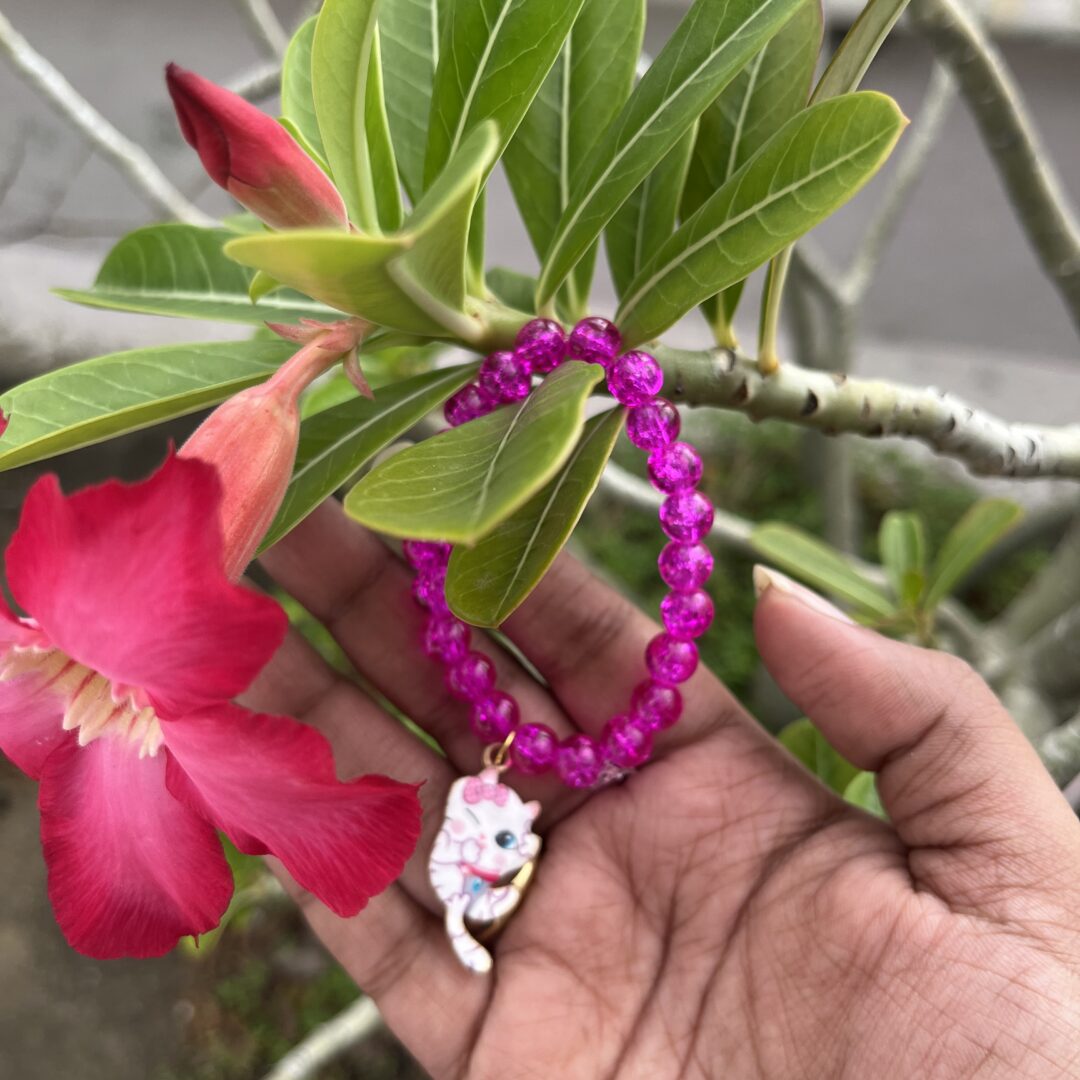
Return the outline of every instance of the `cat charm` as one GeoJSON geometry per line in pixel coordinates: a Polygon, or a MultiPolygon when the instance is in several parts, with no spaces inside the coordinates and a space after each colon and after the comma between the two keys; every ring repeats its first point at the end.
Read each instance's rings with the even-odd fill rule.
{"type": "Polygon", "coordinates": [[[541,808],[537,801],[523,802],[511,788],[499,782],[499,769],[486,767],[478,776],[461,778],[452,785],[446,806],[444,819],[429,862],[429,878],[445,910],[445,927],[452,946],[462,965],[481,974],[491,970],[493,960],[489,951],[474,938],[467,923],[481,928],[501,923],[517,908],[523,893],[523,881],[528,878],[541,847],[541,839],[531,830],[541,808]]]}

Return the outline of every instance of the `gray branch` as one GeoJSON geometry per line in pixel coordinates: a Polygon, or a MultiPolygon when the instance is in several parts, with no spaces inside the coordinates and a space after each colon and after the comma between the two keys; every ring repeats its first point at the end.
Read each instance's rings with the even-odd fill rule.
{"type": "Polygon", "coordinates": [[[1080,774],[1080,713],[1075,717],[1051,731],[1041,741],[1038,748],[1043,762],[1059,786],[1064,786],[1080,774]]]}
{"type": "Polygon", "coordinates": [[[247,24],[252,37],[268,56],[280,59],[284,54],[289,42],[288,34],[274,12],[268,0],[234,0],[235,5],[247,24]]]}
{"type": "Polygon", "coordinates": [[[939,60],[949,68],[979,128],[984,143],[999,172],[1015,212],[1042,267],[1063,298],[1075,325],[1080,331],[1080,228],[1059,180],[1043,148],[1017,88],[996,47],[959,0],[914,0],[910,7],[911,17],[929,42],[939,60]]]}
{"type": "Polygon", "coordinates": [[[286,1054],[266,1076],[264,1080],[311,1080],[321,1069],[350,1048],[368,1038],[380,1027],[381,1019],[378,1009],[370,998],[361,997],[337,1016],[316,1029],[286,1054]]]}
{"type": "Polygon", "coordinates": [[[144,194],[155,207],[171,217],[190,224],[211,225],[213,220],[188,201],[158,167],[143,148],[122,134],[76,91],[64,76],[17,32],[4,15],[0,12],[0,49],[8,58],[16,72],[56,110],[58,114],[98,151],[115,165],[138,190],[144,194]]]}
{"type": "Polygon", "coordinates": [[[226,83],[226,88],[249,101],[257,102],[279,93],[281,82],[281,67],[278,61],[268,61],[256,65],[226,83]]]}

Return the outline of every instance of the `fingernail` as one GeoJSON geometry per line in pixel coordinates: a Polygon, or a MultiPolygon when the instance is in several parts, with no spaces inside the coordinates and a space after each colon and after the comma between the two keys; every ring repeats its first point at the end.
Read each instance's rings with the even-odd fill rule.
{"type": "Polygon", "coordinates": [[[853,619],[821,596],[776,570],[756,563],[753,569],[753,580],[756,597],[760,599],[771,588],[800,602],[813,611],[848,625],[856,625],[853,619]]]}

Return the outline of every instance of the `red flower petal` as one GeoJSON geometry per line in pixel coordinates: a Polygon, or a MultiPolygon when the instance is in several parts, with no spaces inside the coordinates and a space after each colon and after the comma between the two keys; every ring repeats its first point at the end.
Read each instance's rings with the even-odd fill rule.
{"type": "Polygon", "coordinates": [[[48,870],[49,895],[61,929],[72,948],[98,959],[159,956],[171,949],[182,936],[203,934],[217,925],[229,902],[233,885],[231,873],[212,826],[170,796],[165,786],[165,755],[140,759],[135,745],[121,738],[103,737],[80,749],[74,738],[64,742],[49,756],[42,774],[39,799],[43,848],[48,870]]]}
{"type": "Polygon", "coordinates": [[[230,699],[244,690],[277,649],[288,623],[277,603],[228,581],[221,566],[222,546],[217,510],[221,496],[216,470],[200,462],[172,457],[146,482],[128,486],[114,481],[64,497],[55,476],[44,476],[29,492],[6,559],[10,587],[19,604],[34,616],[49,641],[68,655],[105,676],[117,686],[144,688],[151,703],[166,716],[209,702],[230,699]]]}
{"type": "Polygon", "coordinates": [[[330,746],[318,732],[291,719],[251,713],[234,706],[222,706],[209,713],[170,722],[165,728],[169,791],[225,831],[240,849],[251,854],[272,853],[282,861],[294,879],[340,916],[352,916],[400,875],[420,836],[420,809],[415,787],[380,776],[368,776],[344,783],[336,779],[330,746]]]}
{"type": "Polygon", "coordinates": [[[50,693],[46,687],[47,680],[31,673],[8,681],[0,681],[0,749],[16,766],[33,779],[38,779],[48,756],[63,739],[75,739],[75,734],[63,731],[64,700],[60,697],[50,693]]]}

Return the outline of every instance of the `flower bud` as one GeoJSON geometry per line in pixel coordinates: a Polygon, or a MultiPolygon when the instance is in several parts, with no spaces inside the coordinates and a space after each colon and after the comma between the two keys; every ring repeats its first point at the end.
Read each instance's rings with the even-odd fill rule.
{"type": "Polygon", "coordinates": [[[352,353],[369,326],[358,319],[327,325],[320,332],[309,327],[310,340],[266,382],[236,394],[214,410],[182,446],[179,457],[197,459],[217,467],[222,486],[221,517],[224,568],[229,579],[238,580],[253,557],[278,512],[292,475],[299,439],[301,393],[311,382],[344,356],[352,353]]]}
{"type": "Polygon", "coordinates": [[[184,138],[197,152],[209,176],[248,209],[273,228],[305,227],[348,228],[347,212],[341,196],[328,177],[279,123],[239,96],[194,73],[171,63],[166,68],[166,80],[184,138]]]}

